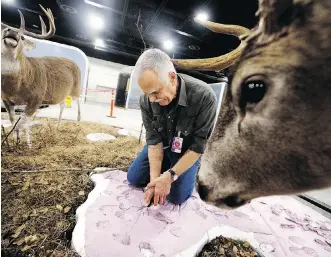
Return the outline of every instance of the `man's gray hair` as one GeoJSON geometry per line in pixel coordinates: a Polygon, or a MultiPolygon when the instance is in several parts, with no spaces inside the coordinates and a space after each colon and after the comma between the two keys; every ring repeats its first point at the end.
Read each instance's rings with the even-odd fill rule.
{"type": "Polygon", "coordinates": [[[169,72],[173,72],[176,73],[176,71],[172,62],[171,61],[170,57],[164,52],[158,49],[152,48],[154,49],[149,49],[144,52],[138,59],[135,66],[134,71],[133,73],[135,78],[137,79],[142,75],[144,71],[148,70],[152,70],[156,72],[162,82],[167,83],[168,81],[169,75],[168,77],[169,72]]]}

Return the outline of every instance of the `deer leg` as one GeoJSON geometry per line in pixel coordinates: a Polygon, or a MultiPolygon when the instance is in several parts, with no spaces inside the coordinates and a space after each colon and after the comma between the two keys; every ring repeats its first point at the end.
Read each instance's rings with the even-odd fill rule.
{"type": "Polygon", "coordinates": [[[16,133],[14,135],[14,139],[16,135],[16,142],[18,145],[20,137],[19,130],[15,130],[16,133]]]}
{"type": "Polygon", "coordinates": [[[28,104],[25,109],[24,113],[21,114],[20,119],[16,126],[15,130],[18,136],[18,140],[19,138],[19,130],[23,128],[25,129],[26,134],[27,138],[26,138],[29,149],[32,146],[30,138],[30,127],[29,129],[30,124],[30,122],[29,124],[30,119],[37,110],[41,102],[37,101],[35,101],[33,102],[28,104]]]}
{"type": "Polygon", "coordinates": [[[78,121],[82,120],[81,119],[81,115],[80,104],[79,97],[77,100],[78,110],[77,122],[78,121]]]}
{"type": "Polygon", "coordinates": [[[57,130],[59,126],[62,119],[62,116],[65,105],[66,104],[62,103],[60,105],[60,111],[59,118],[57,124],[57,130]]]}
{"type": "Polygon", "coordinates": [[[15,123],[15,114],[14,105],[11,101],[3,100],[3,102],[8,113],[9,118],[12,125],[16,124],[15,123]]]}
{"type": "Polygon", "coordinates": [[[22,113],[20,116],[20,118],[16,125],[15,129],[14,130],[16,135],[17,141],[18,142],[19,142],[20,136],[20,130],[21,130],[26,127],[26,124],[28,120],[28,118],[25,113],[22,113]]]}
{"type": "MultiPolygon", "coordinates": [[[[8,113],[9,119],[13,127],[15,124],[15,114],[14,105],[11,101],[5,100],[3,100],[3,102],[8,113]]],[[[17,133],[13,133],[14,138],[19,138],[19,132],[16,130],[15,132],[17,133]]]]}
{"type": "Polygon", "coordinates": [[[28,147],[31,148],[32,146],[30,136],[30,128],[29,124],[25,124],[25,127],[26,139],[28,147]]]}

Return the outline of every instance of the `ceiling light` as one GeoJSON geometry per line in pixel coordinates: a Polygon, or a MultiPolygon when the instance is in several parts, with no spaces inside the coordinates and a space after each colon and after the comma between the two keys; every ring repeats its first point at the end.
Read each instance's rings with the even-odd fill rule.
{"type": "Polygon", "coordinates": [[[94,2],[96,1],[84,0],[85,3],[99,8],[110,9],[111,9],[111,8],[101,4],[94,2]]]}
{"type": "Polygon", "coordinates": [[[105,45],[104,40],[103,40],[99,38],[95,40],[95,46],[98,47],[105,47],[105,45]]]}
{"type": "Polygon", "coordinates": [[[104,25],[104,21],[99,17],[94,15],[90,15],[88,21],[90,25],[92,28],[100,30],[103,29],[104,25]]]}
{"type": "Polygon", "coordinates": [[[189,45],[188,48],[195,51],[200,50],[200,47],[196,45],[189,45]]]}
{"type": "Polygon", "coordinates": [[[164,41],[163,45],[164,43],[164,48],[167,50],[171,50],[173,47],[173,42],[171,40],[168,40],[164,41]]]}
{"type": "Polygon", "coordinates": [[[207,13],[203,12],[199,13],[198,13],[196,17],[197,20],[203,21],[207,21],[208,19],[209,18],[207,13]]]}
{"type": "Polygon", "coordinates": [[[3,0],[2,2],[6,3],[7,4],[13,4],[14,2],[14,0],[3,0]]]}

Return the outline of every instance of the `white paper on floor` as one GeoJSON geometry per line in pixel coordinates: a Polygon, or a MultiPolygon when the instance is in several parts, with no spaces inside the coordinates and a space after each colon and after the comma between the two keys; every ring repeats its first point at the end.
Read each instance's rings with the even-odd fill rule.
{"type": "Polygon", "coordinates": [[[125,136],[129,136],[130,134],[130,132],[128,130],[124,129],[120,129],[117,131],[118,135],[125,136]]]}
{"type": "Polygon", "coordinates": [[[111,141],[116,139],[116,137],[110,134],[102,133],[91,133],[87,135],[86,138],[91,141],[111,141]]]}
{"type": "Polygon", "coordinates": [[[273,256],[313,256],[326,257],[331,255],[330,241],[331,237],[331,221],[315,211],[290,197],[276,197],[260,198],[247,205],[232,211],[222,210],[206,204],[201,200],[196,192],[181,206],[168,203],[157,208],[147,208],[143,202],[143,193],[141,189],[130,186],[126,179],[126,173],[121,171],[112,171],[101,174],[95,174],[90,177],[95,184],[94,190],[90,193],[86,202],[76,210],[77,224],[73,232],[72,243],[74,249],[82,256],[94,257],[113,256],[122,257],[152,256],[159,257],[163,256],[194,257],[204,244],[216,236],[221,235],[248,240],[264,257],[273,256]]]}
{"type": "Polygon", "coordinates": [[[10,120],[1,120],[1,125],[6,128],[11,126],[10,120]]]}

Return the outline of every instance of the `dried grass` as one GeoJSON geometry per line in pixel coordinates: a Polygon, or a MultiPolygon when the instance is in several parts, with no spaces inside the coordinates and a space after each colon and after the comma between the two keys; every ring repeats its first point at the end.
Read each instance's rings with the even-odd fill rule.
{"type": "MultiPolygon", "coordinates": [[[[137,146],[139,151],[138,139],[131,137],[119,137],[116,141],[96,142],[92,142],[86,139],[86,135],[90,133],[108,133],[117,136],[117,129],[108,125],[86,122],[76,122],[63,120],[58,130],[56,128],[56,119],[41,119],[42,124],[34,126],[31,132],[31,137],[33,146],[32,149],[28,149],[23,133],[22,139],[17,147],[16,140],[13,135],[8,137],[9,147],[4,143],[2,147],[2,168],[12,170],[58,169],[73,168],[92,168],[100,166],[109,166],[113,167],[122,166],[127,166],[128,162],[132,160],[137,153],[137,146]]],[[[9,128],[5,130],[8,134],[9,128]]]]}
{"type": "Polygon", "coordinates": [[[56,119],[39,119],[43,125],[33,127],[31,137],[33,146],[31,150],[27,148],[24,138],[17,146],[12,135],[8,137],[9,148],[5,143],[2,148],[2,170],[17,171],[36,170],[41,169],[54,170],[54,172],[12,173],[2,173],[1,188],[1,206],[2,212],[1,219],[2,225],[1,232],[3,256],[78,256],[71,249],[70,244],[71,236],[75,223],[75,211],[86,199],[88,193],[93,189],[87,171],[96,167],[104,166],[108,167],[129,166],[135,157],[141,149],[137,139],[132,137],[118,137],[115,141],[101,142],[91,142],[86,139],[86,134],[103,132],[117,136],[116,129],[107,125],[84,122],[62,121],[58,131],[56,128],[56,119]],[[74,168],[76,171],[55,171],[55,170],[74,168]]]}

